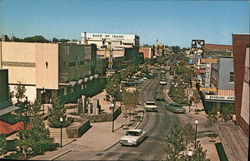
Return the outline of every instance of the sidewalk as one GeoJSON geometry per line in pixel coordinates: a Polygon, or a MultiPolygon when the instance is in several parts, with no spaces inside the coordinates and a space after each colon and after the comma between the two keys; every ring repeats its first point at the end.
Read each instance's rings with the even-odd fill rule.
{"type": "MultiPolygon", "coordinates": [[[[91,123],[92,127],[85,133],[79,138],[72,139],[68,140],[68,142],[66,146],[65,143],[66,136],[64,137],[63,138],[63,147],[56,150],[55,151],[47,152],[43,155],[36,156],[30,159],[35,160],[52,160],[72,151],[84,152],[103,151],[104,151],[116,144],[119,140],[125,133],[125,131],[122,127],[125,122],[123,121],[125,121],[122,114],[120,114],[118,118],[114,121],[114,130],[115,130],[112,134],[112,122],[91,123]]],[[[112,103],[104,101],[105,92],[102,92],[97,95],[93,98],[91,98],[91,100],[95,99],[99,99],[100,101],[101,108],[105,110],[110,110],[109,108],[111,104],[112,103]]],[[[140,122],[139,122],[133,127],[129,127],[132,128],[136,128],[140,122]]],[[[57,141],[59,137],[60,136],[55,136],[57,141]]]]}

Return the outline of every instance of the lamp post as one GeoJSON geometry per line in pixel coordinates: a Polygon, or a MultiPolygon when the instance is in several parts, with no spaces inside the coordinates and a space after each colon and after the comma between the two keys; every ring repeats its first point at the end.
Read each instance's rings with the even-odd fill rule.
{"type": "Polygon", "coordinates": [[[196,132],[195,137],[195,149],[197,146],[197,129],[198,123],[198,119],[195,120],[196,129],[195,127],[196,132]]]}
{"type": "Polygon", "coordinates": [[[44,86],[41,92],[41,101],[43,109],[43,114],[43,116],[45,112],[44,111],[45,111],[44,108],[44,104],[43,100],[44,102],[44,97],[45,91],[44,86]]]}
{"type": "Polygon", "coordinates": [[[112,110],[112,134],[114,131],[114,110],[115,104],[113,103],[111,104],[112,110]]]}
{"type": "Polygon", "coordinates": [[[191,97],[192,95],[190,93],[189,97],[188,101],[189,100],[188,104],[189,102],[189,112],[191,112],[191,111],[190,107],[192,102],[191,101],[191,97]]]}
{"type": "Polygon", "coordinates": [[[189,161],[191,161],[191,158],[193,154],[193,152],[190,148],[188,151],[187,157],[188,155],[189,161]]]}
{"type": "Polygon", "coordinates": [[[60,117],[60,127],[61,125],[60,130],[61,128],[60,133],[60,137],[61,135],[60,140],[60,147],[62,147],[62,127],[63,117],[60,117]]]}

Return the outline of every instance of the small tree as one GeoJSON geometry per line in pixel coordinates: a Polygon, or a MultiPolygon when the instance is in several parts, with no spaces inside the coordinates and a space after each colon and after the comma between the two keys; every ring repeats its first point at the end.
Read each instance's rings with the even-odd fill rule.
{"type": "Polygon", "coordinates": [[[64,105],[60,99],[61,98],[54,98],[53,100],[52,107],[54,108],[49,109],[50,116],[49,116],[48,120],[49,124],[47,124],[51,127],[57,128],[61,127],[65,127],[69,126],[70,122],[70,121],[66,119],[66,114],[65,116],[66,111],[64,107],[64,105]],[[60,119],[61,118],[63,118],[64,121],[61,124],[60,119]]]}
{"type": "Polygon", "coordinates": [[[10,86],[8,86],[8,97],[10,102],[13,103],[12,100],[14,97],[15,96],[14,91],[12,91],[10,90],[10,86]]]}
{"type": "Polygon", "coordinates": [[[211,161],[209,160],[211,159],[207,158],[207,153],[206,155],[207,151],[208,150],[203,150],[203,147],[199,146],[195,149],[193,156],[191,157],[191,161],[211,161]]]}
{"type": "Polygon", "coordinates": [[[7,144],[6,139],[4,135],[0,135],[0,155],[2,155],[6,153],[7,151],[7,144]]]}
{"type": "Polygon", "coordinates": [[[177,161],[184,157],[183,154],[180,153],[185,150],[185,144],[184,142],[185,138],[180,128],[177,128],[176,124],[173,129],[172,127],[170,134],[167,137],[167,141],[168,143],[165,150],[166,153],[165,158],[166,156],[166,160],[177,161]]]}
{"type": "Polygon", "coordinates": [[[16,91],[15,97],[17,98],[17,102],[21,101],[24,97],[25,99],[25,95],[26,89],[24,85],[22,85],[20,81],[18,81],[18,85],[17,85],[14,87],[16,91]]]}
{"type": "Polygon", "coordinates": [[[193,125],[189,124],[187,125],[182,128],[182,132],[184,137],[185,142],[184,142],[185,144],[186,150],[188,146],[189,145],[195,144],[195,135],[196,137],[195,133],[195,129],[191,126],[193,125]]]}
{"type": "MultiPolygon", "coordinates": [[[[127,118],[128,114],[129,113],[133,111],[134,111],[134,110],[137,106],[139,102],[138,99],[139,95],[138,91],[131,92],[125,91],[123,93],[123,102],[122,111],[124,114],[125,118],[127,118]]],[[[127,124],[127,119],[126,122],[127,124]]]]}

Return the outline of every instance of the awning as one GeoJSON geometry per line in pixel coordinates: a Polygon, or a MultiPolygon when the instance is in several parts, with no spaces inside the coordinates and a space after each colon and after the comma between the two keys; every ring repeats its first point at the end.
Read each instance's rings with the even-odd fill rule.
{"type": "Polygon", "coordinates": [[[90,76],[89,78],[91,81],[94,77],[95,76],[90,76]]]}
{"type": "Polygon", "coordinates": [[[82,84],[82,83],[84,80],[83,79],[79,79],[78,82],[78,84],[82,84]]]}
{"type": "Polygon", "coordinates": [[[15,111],[21,108],[13,105],[11,106],[9,106],[5,108],[0,110],[0,116],[7,114],[13,111],[15,111]]]}
{"type": "Polygon", "coordinates": [[[88,78],[84,78],[84,82],[87,82],[88,80],[88,78]]]}
{"type": "Polygon", "coordinates": [[[78,83],[75,81],[71,81],[70,80],[69,85],[73,87],[74,86],[78,83]]]}
{"type": "Polygon", "coordinates": [[[99,78],[97,77],[100,75],[96,74],[94,76],[95,78],[99,78]]]}

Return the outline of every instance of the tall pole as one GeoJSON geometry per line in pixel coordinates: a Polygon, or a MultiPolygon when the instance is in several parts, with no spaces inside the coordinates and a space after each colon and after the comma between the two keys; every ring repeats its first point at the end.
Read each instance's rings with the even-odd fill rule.
{"type": "Polygon", "coordinates": [[[63,119],[64,118],[60,117],[60,126],[61,124],[60,131],[60,137],[61,135],[60,140],[60,147],[62,147],[62,125],[63,119]]]}
{"type": "Polygon", "coordinates": [[[115,106],[113,102],[112,107],[112,134],[114,131],[114,108],[115,106]]]}
{"type": "Polygon", "coordinates": [[[197,146],[197,130],[198,124],[198,120],[196,118],[195,123],[196,126],[195,131],[196,131],[195,138],[195,149],[197,146]]]}

